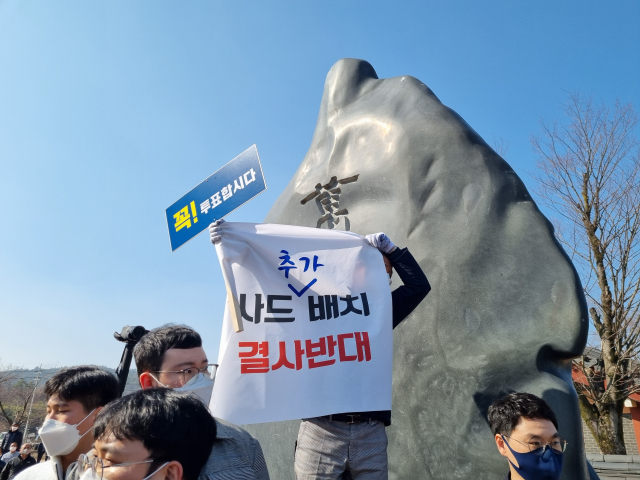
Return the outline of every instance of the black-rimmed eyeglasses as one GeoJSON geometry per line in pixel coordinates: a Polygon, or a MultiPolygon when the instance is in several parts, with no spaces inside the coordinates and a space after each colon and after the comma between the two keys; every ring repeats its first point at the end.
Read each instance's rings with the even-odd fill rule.
{"type": "Polygon", "coordinates": [[[566,440],[560,437],[554,438],[551,442],[545,443],[541,441],[536,439],[532,439],[528,442],[524,442],[516,439],[512,437],[502,437],[507,438],[510,440],[514,440],[519,443],[527,447],[531,453],[538,455],[543,455],[547,447],[550,447],[553,453],[560,455],[566,450],[567,444],[566,440]]]}

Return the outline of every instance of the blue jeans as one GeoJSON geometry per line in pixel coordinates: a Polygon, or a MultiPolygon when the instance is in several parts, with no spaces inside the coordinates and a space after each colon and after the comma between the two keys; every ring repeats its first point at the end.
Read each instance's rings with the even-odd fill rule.
{"type": "Polygon", "coordinates": [[[299,430],[295,458],[295,474],[297,480],[388,480],[387,439],[384,423],[373,420],[367,422],[351,424],[319,417],[302,420],[299,430]]]}

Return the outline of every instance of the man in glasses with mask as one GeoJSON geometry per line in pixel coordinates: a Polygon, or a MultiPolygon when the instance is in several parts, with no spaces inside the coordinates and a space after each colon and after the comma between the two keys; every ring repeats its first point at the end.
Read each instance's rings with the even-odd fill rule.
{"type": "MultiPolygon", "coordinates": [[[[161,387],[194,394],[208,407],[213,387],[216,365],[210,363],[203,348],[200,335],[192,329],[183,325],[166,325],[151,331],[143,336],[134,349],[134,356],[141,386],[144,390],[161,387]]],[[[217,439],[211,450],[209,458],[201,473],[200,480],[269,480],[267,468],[259,442],[248,433],[239,427],[216,418],[217,439]]]]}
{"type": "Polygon", "coordinates": [[[94,427],[95,442],[93,450],[87,455],[81,455],[78,461],[78,472],[82,480],[197,480],[199,473],[207,461],[216,438],[216,423],[205,405],[192,395],[162,388],[155,388],[136,392],[111,403],[99,414],[94,427]]]}
{"type": "Polygon", "coordinates": [[[498,449],[501,455],[507,458],[510,470],[504,480],[558,480],[562,470],[563,456],[567,443],[558,433],[558,424],[555,414],[546,402],[537,396],[527,393],[512,393],[493,403],[488,409],[488,420],[498,449]]]}
{"type": "Polygon", "coordinates": [[[73,480],[77,479],[76,464],[78,456],[91,450],[94,439],[92,431],[97,414],[106,404],[119,397],[118,381],[115,376],[95,366],[77,366],[62,369],[45,383],[45,393],[47,397],[47,414],[39,435],[50,458],[48,461],[40,463],[22,473],[16,478],[20,480],[73,480]]]}

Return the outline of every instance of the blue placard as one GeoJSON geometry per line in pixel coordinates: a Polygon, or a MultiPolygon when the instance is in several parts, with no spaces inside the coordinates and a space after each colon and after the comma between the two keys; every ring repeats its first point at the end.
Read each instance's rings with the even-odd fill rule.
{"type": "Polygon", "coordinates": [[[165,210],[172,252],[206,229],[213,220],[222,218],[262,192],[267,188],[258,154],[257,147],[253,145],[228,163],[165,210]]]}

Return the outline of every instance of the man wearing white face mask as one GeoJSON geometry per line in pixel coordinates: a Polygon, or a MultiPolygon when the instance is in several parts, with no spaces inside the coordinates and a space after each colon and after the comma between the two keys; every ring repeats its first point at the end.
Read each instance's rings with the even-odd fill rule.
{"type": "Polygon", "coordinates": [[[17,451],[18,444],[15,442],[11,443],[11,444],[8,452],[2,455],[0,459],[0,461],[3,465],[2,466],[20,454],[18,450],[17,451]]]}
{"type": "Polygon", "coordinates": [[[19,423],[13,423],[10,432],[4,437],[2,441],[1,448],[3,454],[8,452],[11,444],[16,443],[18,447],[22,444],[23,437],[23,433],[19,429],[19,423]]]}
{"type": "Polygon", "coordinates": [[[40,463],[17,476],[16,480],[76,480],[76,461],[81,453],[85,453],[91,450],[94,439],[92,429],[98,412],[108,403],[118,397],[118,382],[115,376],[94,366],[76,366],[62,369],[45,383],[45,393],[48,398],[47,405],[47,414],[39,435],[51,460],[40,463]]]}
{"type": "MultiPolygon", "coordinates": [[[[153,330],[143,336],[134,349],[134,356],[141,386],[144,390],[159,387],[171,388],[175,391],[192,393],[199,397],[206,406],[208,406],[213,387],[216,365],[210,364],[204,351],[200,335],[192,329],[183,325],[168,325],[153,330]]],[[[217,438],[211,450],[209,458],[200,475],[200,480],[270,480],[260,444],[248,433],[239,427],[216,418],[217,438]]]]}
{"type": "Polygon", "coordinates": [[[35,459],[31,455],[31,443],[24,443],[20,450],[19,455],[10,460],[2,470],[0,474],[0,480],[12,480],[17,477],[18,474],[24,470],[36,464],[35,459]]]}

